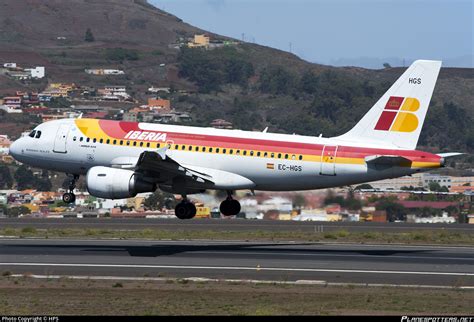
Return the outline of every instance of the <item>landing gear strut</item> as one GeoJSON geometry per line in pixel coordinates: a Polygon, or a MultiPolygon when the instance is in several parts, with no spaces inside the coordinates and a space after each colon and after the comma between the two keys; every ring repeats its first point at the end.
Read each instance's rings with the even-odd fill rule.
{"type": "Polygon", "coordinates": [[[227,197],[220,205],[220,212],[225,216],[234,216],[240,213],[241,207],[240,202],[232,198],[232,193],[231,191],[227,191],[228,196],[227,197]]]}
{"type": "Polygon", "coordinates": [[[183,196],[183,200],[175,206],[175,215],[180,219],[191,219],[195,216],[197,211],[195,205],[186,198],[186,196],[183,196]]]}
{"type": "Polygon", "coordinates": [[[76,197],[74,193],[72,192],[74,191],[76,182],[79,178],[79,176],[77,175],[67,175],[71,178],[69,183],[68,192],[63,194],[62,200],[67,204],[74,203],[76,199],[76,197]]]}

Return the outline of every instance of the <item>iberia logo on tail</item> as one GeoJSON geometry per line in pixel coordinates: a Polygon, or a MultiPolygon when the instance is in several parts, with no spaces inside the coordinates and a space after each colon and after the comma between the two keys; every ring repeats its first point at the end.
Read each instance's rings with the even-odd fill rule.
{"type": "Polygon", "coordinates": [[[391,96],[388,101],[375,127],[375,130],[386,131],[408,132],[412,132],[417,129],[419,122],[417,117],[414,113],[419,109],[420,103],[417,98],[391,96]]]}

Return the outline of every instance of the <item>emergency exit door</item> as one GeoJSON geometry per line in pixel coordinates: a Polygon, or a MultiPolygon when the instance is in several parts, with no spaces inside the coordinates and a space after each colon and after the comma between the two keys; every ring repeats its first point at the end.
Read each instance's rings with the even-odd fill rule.
{"type": "Polygon", "coordinates": [[[338,146],[330,146],[326,145],[323,149],[321,156],[321,163],[320,174],[323,175],[328,175],[332,176],[336,175],[336,169],[335,167],[336,163],[336,159],[338,146]]]}
{"type": "Polygon", "coordinates": [[[67,153],[66,145],[67,141],[67,137],[69,132],[69,125],[65,124],[63,124],[58,128],[55,139],[53,151],[57,153],[67,153]]]}

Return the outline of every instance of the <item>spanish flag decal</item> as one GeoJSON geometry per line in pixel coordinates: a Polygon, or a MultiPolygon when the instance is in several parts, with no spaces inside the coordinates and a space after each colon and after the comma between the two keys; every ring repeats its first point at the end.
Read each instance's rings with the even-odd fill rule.
{"type": "Polygon", "coordinates": [[[268,169],[272,169],[273,171],[274,167],[274,164],[272,163],[267,163],[266,168],[268,169]]]}

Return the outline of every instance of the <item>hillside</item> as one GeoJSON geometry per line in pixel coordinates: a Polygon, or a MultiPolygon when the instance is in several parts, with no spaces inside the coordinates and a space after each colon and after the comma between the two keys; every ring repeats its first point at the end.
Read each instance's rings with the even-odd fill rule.
{"type": "MultiPolygon", "coordinates": [[[[45,89],[47,82],[73,82],[82,86],[124,85],[138,102],[146,102],[145,90],[151,86],[170,86],[175,89],[187,90],[190,94],[172,93],[170,99],[177,110],[189,112],[193,118],[193,125],[207,126],[212,119],[221,118],[233,122],[236,127],[257,131],[269,125],[270,131],[328,136],[340,134],[352,127],[357,121],[404,70],[400,68],[373,70],[352,67],[338,68],[309,63],[289,53],[253,44],[243,44],[211,50],[176,48],[176,44],[185,42],[196,33],[208,33],[213,40],[226,40],[227,38],[198,29],[183,22],[178,18],[150,5],[144,0],[5,0],[0,3],[0,63],[15,62],[23,66],[46,66],[47,80],[28,83],[18,82],[0,74],[0,96],[12,94],[17,90],[45,89]],[[117,68],[125,71],[125,75],[99,77],[86,74],[85,68],[117,68]],[[84,41],[87,28],[91,30],[94,41],[84,41]]],[[[472,69],[446,68],[441,71],[420,142],[421,147],[434,151],[459,150],[474,153],[474,73],[472,69]]]]}

